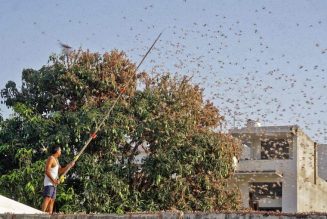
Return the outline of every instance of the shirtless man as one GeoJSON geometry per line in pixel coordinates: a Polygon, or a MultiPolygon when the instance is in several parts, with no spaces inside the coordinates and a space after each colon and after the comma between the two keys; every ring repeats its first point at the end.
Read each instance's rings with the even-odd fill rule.
{"type": "Polygon", "coordinates": [[[61,148],[59,147],[54,147],[52,150],[52,154],[47,160],[45,169],[44,188],[43,197],[44,195],[44,200],[42,206],[42,211],[47,212],[52,215],[53,209],[53,208],[56,196],[56,186],[60,183],[59,178],[59,176],[67,170],[67,168],[75,166],[75,162],[70,162],[67,166],[63,167],[60,166],[58,159],[61,155],[61,148]]]}

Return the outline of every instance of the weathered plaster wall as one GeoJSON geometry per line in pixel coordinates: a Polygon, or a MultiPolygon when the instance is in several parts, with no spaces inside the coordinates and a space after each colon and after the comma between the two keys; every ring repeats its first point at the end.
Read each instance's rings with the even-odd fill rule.
{"type": "Polygon", "coordinates": [[[157,212],[159,213],[139,214],[136,213],[123,215],[107,214],[88,215],[86,214],[64,215],[19,215],[9,214],[5,215],[0,213],[0,219],[34,219],[32,218],[41,219],[181,219],[179,218],[188,219],[251,219],[260,219],[258,218],[267,219],[287,219],[302,218],[323,219],[327,219],[327,214],[280,214],[258,213],[194,213],[172,212],[157,212]]]}
{"type": "MultiPolygon", "coordinates": [[[[298,161],[297,166],[297,170],[298,174],[297,179],[297,192],[298,196],[297,203],[297,212],[322,211],[322,212],[327,210],[327,185],[326,181],[320,178],[318,174],[318,159],[315,157],[314,148],[314,142],[306,135],[301,131],[299,131],[298,136],[298,144],[297,157],[298,161]],[[316,167],[314,164],[316,158],[316,167]]],[[[318,150],[316,154],[318,156],[318,150]]]]}

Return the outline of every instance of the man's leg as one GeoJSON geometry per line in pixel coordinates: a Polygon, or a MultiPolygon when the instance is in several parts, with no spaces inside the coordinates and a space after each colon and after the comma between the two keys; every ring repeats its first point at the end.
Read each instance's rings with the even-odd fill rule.
{"type": "Polygon", "coordinates": [[[52,215],[54,202],[56,195],[56,187],[52,186],[45,186],[43,195],[44,197],[44,201],[42,205],[42,211],[47,212],[52,215]]]}
{"type": "Polygon", "coordinates": [[[48,211],[49,207],[49,206],[51,199],[50,197],[44,197],[44,200],[42,204],[42,211],[45,212],[50,212],[48,211]]]}
{"type": "Polygon", "coordinates": [[[53,208],[55,200],[56,199],[50,199],[50,201],[48,209],[49,211],[48,210],[49,214],[51,214],[53,213],[53,208]]]}
{"type": "Polygon", "coordinates": [[[54,202],[55,204],[56,192],[57,188],[53,186],[51,186],[50,195],[51,193],[51,199],[49,205],[49,214],[52,214],[53,212],[54,202]]]}

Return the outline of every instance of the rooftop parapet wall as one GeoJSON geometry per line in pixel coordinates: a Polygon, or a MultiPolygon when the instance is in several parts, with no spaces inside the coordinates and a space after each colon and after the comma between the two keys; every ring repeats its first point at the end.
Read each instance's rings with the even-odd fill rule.
{"type": "Polygon", "coordinates": [[[201,212],[197,213],[184,213],[180,211],[170,212],[146,213],[134,213],[122,215],[110,214],[78,214],[66,215],[62,214],[52,215],[42,215],[6,214],[0,214],[0,219],[31,219],[35,218],[44,219],[182,219],[180,218],[189,219],[249,219],[247,218],[256,219],[262,218],[267,219],[287,219],[302,218],[323,219],[327,219],[327,213],[313,213],[291,214],[285,214],[273,212],[250,212],[210,213],[205,213],[201,212]]]}
{"type": "Polygon", "coordinates": [[[272,134],[287,133],[291,133],[296,134],[297,131],[300,131],[299,127],[296,125],[291,125],[287,126],[269,126],[255,127],[251,127],[237,128],[229,130],[230,133],[233,134],[241,134],[239,135],[246,134],[254,134],[258,135],[263,134],[272,134]]]}

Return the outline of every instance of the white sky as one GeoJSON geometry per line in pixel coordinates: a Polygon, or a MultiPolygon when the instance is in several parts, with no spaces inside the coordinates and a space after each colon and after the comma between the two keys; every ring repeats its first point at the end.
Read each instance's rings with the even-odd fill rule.
{"type": "MultiPolygon", "coordinates": [[[[160,72],[166,71],[193,76],[193,83],[199,83],[205,90],[206,98],[211,99],[226,117],[229,127],[234,125],[242,126],[247,118],[259,119],[263,125],[283,125],[298,124],[311,137],[321,143],[327,142],[326,90],[327,26],[327,1],[281,0],[261,1],[236,0],[214,1],[179,0],[173,1],[36,1],[0,0],[0,88],[4,87],[7,81],[14,80],[20,87],[22,68],[39,68],[47,63],[48,57],[53,52],[60,52],[59,40],[76,48],[81,47],[97,52],[109,51],[115,48],[125,51],[132,61],[137,62],[159,33],[164,30],[163,36],[142,67],[149,71],[154,67],[160,72]]],[[[10,112],[3,104],[0,111],[7,117],[10,112]]]]}

